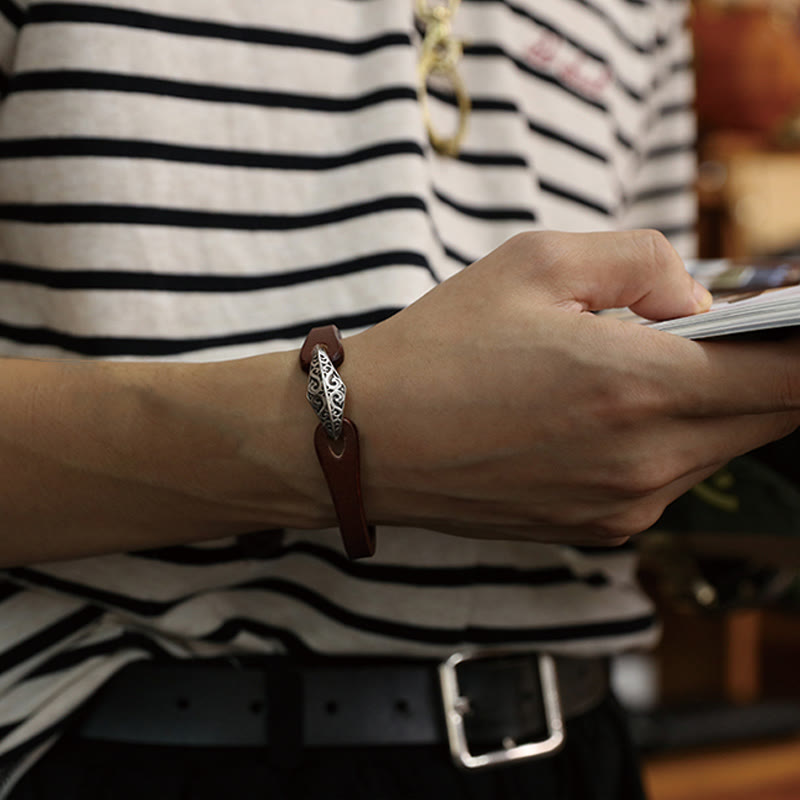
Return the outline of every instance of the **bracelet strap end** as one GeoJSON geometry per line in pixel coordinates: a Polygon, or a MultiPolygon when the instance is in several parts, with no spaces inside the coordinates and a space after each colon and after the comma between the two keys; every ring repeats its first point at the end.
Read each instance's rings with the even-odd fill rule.
{"type": "Polygon", "coordinates": [[[332,324],[311,329],[305,340],[300,352],[300,365],[304,372],[308,373],[312,361],[314,349],[318,346],[323,346],[334,367],[338,368],[344,360],[344,349],[339,329],[332,324]]]}
{"type": "Polygon", "coordinates": [[[376,547],[376,536],[375,527],[367,524],[364,510],[360,478],[360,448],[357,428],[351,420],[344,417],[341,436],[334,440],[330,439],[322,424],[318,425],[314,438],[315,449],[330,491],[347,555],[352,559],[368,557],[374,555],[376,547]]]}

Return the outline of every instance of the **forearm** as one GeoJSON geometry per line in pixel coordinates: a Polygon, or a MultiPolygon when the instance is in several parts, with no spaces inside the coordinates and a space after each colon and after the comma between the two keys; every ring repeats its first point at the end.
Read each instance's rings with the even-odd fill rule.
{"type": "MultiPolygon", "coordinates": [[[[617,234],[532,234],[516,237],[384,322],[347,340],[342,376],[348,387],[347,414],[360,428],[363,503],[369,522],[421,527],[462,535],[573,543],[617,543],[651,525],[670,502],[734,456],[793,431],[800,425],[800,346],[796,343],[700,343],[586,312],[626,306],[647,317],[666,318],[700,310],[708,302],[664,239],[648,231],[617,234]]],[[[304,400],[305,378],[294,352],[213,364],[144,364],[7,361],[0,364],[0,563],[10,564],[166,545],[284,526],[315,528],[336,525],[331,502],[312,444],[316,418],[304,400]]]]}
{"type": "Polygon", "coordinates": [[[303,398],[304,380],[294,354],[288,353],[214,364],[169,364],[3,360],[0,369],[0,563],[7,565],[174,544],[281,526],[320,527],[334,523],[326,489],[310,443],[316,422],[303,398]]]}

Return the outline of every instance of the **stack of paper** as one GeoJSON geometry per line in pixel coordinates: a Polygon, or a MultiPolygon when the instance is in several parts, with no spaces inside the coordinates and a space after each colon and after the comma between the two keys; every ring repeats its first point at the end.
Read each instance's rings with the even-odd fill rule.
{"type": "Polygon", "coordinates": [[[647,321],[627,309],[614,309],[603,313],[624,321],[633,321],[660,330],[694,339],[727,336],[773,329],[800,326],[800,257],[788,258],[767,258],[738,261],[729,259],[699,260],[687,263],[687,269],[697,280],[711,291],[715,299],[711,308],[705,313],[658,322],[647,321]]]}
{"type": "Polygon", "coordinates": [[[732,335],[763,330],[800,325],[800,285],[785,288],[732,295],[716,301],[708,311],[697,315],[658,322],[648,323],[651,327],[694,339],[732,335]]]}

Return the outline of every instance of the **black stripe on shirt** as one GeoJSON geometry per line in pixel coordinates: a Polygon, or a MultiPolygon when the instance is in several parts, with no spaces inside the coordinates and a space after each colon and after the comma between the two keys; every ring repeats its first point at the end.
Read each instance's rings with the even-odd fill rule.
{"type": "MultiPolygon", "coordinates": [[[[609,28],[617,37],[623,45],[640,54],[649,55],[656,49],[660,40],[656,37],[644,45],[631,39],[612,17],[602,8],[596,6],[586,0],[573,0],[578,4],[585,7],[595,13],[609,28]]],[[[566,39],[563,33],[557,28],[536,16],[528,9],[513,3],[508,0],[465,0],[472,3],[498,3],[506,7],[515,14],[539,26],[546,27],[552,32],[566,39]]],[[[637,5],[646,5],[651,0],[626,0],[626,2],[637,5]]],[[[583,49],[583,46],[572,40],[568,39],[576,49],[583,49]]]]}
{"type": "MultiPolygon", "coordinates": [[[[568,44],[582,56],[597,64],[608,66],[608,59],[600,52],[592,49],[589,45],[567,34],[557,26],[525,9],[504,0],[476,0],[480,2],[500,2],[515,13],[535,24],[538,28],[547,30],[568,44]]],[[[670,35],[657,36],[646,45],[641,45],[630,38],[609,15],[596,8],[592,8],[602,19],[623,45],[639,54],[648,56],[668,43],[670,35]]],[[[645,98],[642,94],[624,81],[618,74],[613,77],[616,86],[633,100],[639,102],[645,98]]],[[[495,45],[476,45],[476,50],[465,46],[464,54],[486,55],[479,50],[495,45]]],[[[525,69],[526,62],[512,58],[517,67],[525,69]]],[[[675,32],[680,31],[682,26],[676,26],[675,32]]]]}
{"type": "Polygon", "coordinates": [[[26,22],[27,12],[18,6],[11,0],[0,0],[0,14],[14,27],[18,29],[26,22]]]}
{"type": "MultiPolygon", "coordinates": [[[[521,113],[516,103],[509,100],[492,97],[470,95],[472,112],[504,112],[517,114],[521,113]]],[[[427,92],[429,96],[454,107],[458,107],[458,100],[453,92],[433,86],[427,86],[427,92]]]]}
{"type": "Polygon", "coordinates": [[[43,204],[0,204],[0,220],[44,224],[102,224],[147,225],[192,228],[261,231],[275,230],[280,231],[303,229],[336,223],[383,212],[403,210],[427,211],[424,200],[416,196],[399,196],[384,197],[318,212],[291,214],[257,214],[118,204],[81,204],[77,203],[43,204]]]}
{"type": "MultiPolygon", "coordinates": [[[[73,635],[94,622],[103,614],[103,610],[95,607],[88,606],[77,611],[69,614],[57,622],[40,629],[33,635],[0,653],[0,672],[6,671],[35,656],[44,650],[73,635]]],[[[17,569],[10,572],[16,573],[17,569]]]]}
{"type": "Polygon", "coordinates": [[[586,197],[572,190],[562,186],[557,185],[540,177],[539,184],[542,191],[546,193],[593,210],[607,216],[611,216],[613,212],[610,208],[601,204],[597,201],[586,197]]]}
{"type": "MultiPolygon", "coordinates": [[[[510,101],[478,96],[472,96],[472,109],[476,112],[498,112],[513,113],[524,118],[526,123],[532,131],[564,143],[585,154],[606,162],[608,157],[596,151],[581,143],[572,140],[569,136],[557,133],[546,128],[536,121],[530,119],[522,113],[516,103],[510,101]]],[[[447,105],[457,107],[458,101],[454,93],[443,90],[432,86],[428,86],[428,95],[447,105]]],[[[634,150],[634,146],[630,138],[619,129],[615,129],[615,137],[619,144],[628,150],[634,150]]],[[[581,99],[587,99],[582,95],[573,93],[581,99]]],[[[598,104],[593,104],[604,111],[604,107],[598,104]]]]}
{"type": "MultiPolygon", "coordinates": [[[[0,743],[16,728],[19,723],[17,722],[14,722],[0,726],[0,743]]],[[[0,757],[0,770],[3,769],[6,762],[6,758],[5,755],[0,757]]],[[[0,774],[0,787],[2,784],[3,776],[0,774]]]]}
{"type": "Polygon", "coordinates": [[[604,112],[607,110],[604,103],[577,90],[554,74],[537,68],[530,63],[516,57],[509,53],[502,47],[492,44],[475,44],[464,47],[465,57],[501,57],[512,63],[519,70],[528,76],[542,82],[556,86],[562,91],[586,104],[604,112]]]}
{"type": "Polygon", "coordinates": [[[536,221],[535,215],[529,209],[506,207],[481,207],[469,206],[459,202],[438,190],[434,189],[433,194],[442,203],[466,216],[479,219],[498,221],[519,221],[532,223],[536,221]]]}
{"type": "Polygon", "coordinates": [[[25,680],[36,678],[75,667],[90,659],[99,656],[116,654],[124,650],[138,650],[152,657],[170,658],[169,653],[154,640],[143,634],[131,632],[126,632],[112,638],[67,650],[54,655],[39,665],[30,673],[25,676],[25,680]]]}
{"type": "MultiPolygon", "coordinates": [[[[646,44],[641,44],[631,39],[610,15],[603,9],[585,0],[574,0],[581,5],[589,9],[602,19],[605,24],[613,31],[621,43],[637,53],[644,55],[650,55],[657,47],[657,40],[653,39],[646,44]]],[[[470,0],[474,2],[500,2],[516,14],[541,24],[528,10],[507,0],[470,0]]],[[[636,4],[643,4],[643,0],[637,0],[636,4]]]]}
{"type": "Polygon", "coordinates": [[[462,253],[451,246],[444,243],[442,244],[444,251],[447,256],[463,266],[468,266],[476,260],[462,253]]]}
{"type": "MultiPolygon", "coordinates": [[[[204,592],[188,594],[176,599],[167,601],[149,600],[138,598],[60,578],[37,570],[34,568],[20,567],[9,570],[12,576],[22,581],[29,586],[42,587],[108,608],[123,609],[127,612],[147,617],[157,617],[195,596],[204,592]]],[[[92,621],[92,617],[79,625],[75,625],[75,631],[92,621]]],[[[94,607],[88,607],[96,616],[104,612],[94,607]]],[[[4,668],[2,659],[0,655],[0,670],[4,668]]],[[[43,650],[46,644],[35,649],[43,650]]],[[[233,586],[226,589],[231,590],[233,586]]]]}
{"type": "MultiPolygon", "coordinates": [[[[568,134],[560,133],[548,128],[538,121],[528,118],[519,108],[516,103],[511,101],[472,95],[471,100],[473,112],[500,112],[516,114],[524,119],[530,130],[545,137],[562,143],[589,156],[605,162],[608,160],[607,156],[571,138],[568,134]]],[[[427,90],[429,96],[455,108],[459,104],[455,94],[430,85],[427,90]]],[[[530,168],[526,159],[517,156],[521,163],[510,164],[514,166],[523,166],[526,170],[530,168]]],[[[465,156],[462,160],[469,160],[465,156]]]]}
{"type": "MultiPolygon", "coordinates": [[[[54,738],[61,732],[68,727],[73,715],[60,719],[31,736],[0,755],[0,771],[8,770],[13,775],[15,770],[26,756],[30,755],[38,746],[54,738]]],[[[16,724],[0,727],[0,746],[3,739],[17,728],[16,724]]]]}
{"type": "Polygon", "coordinates": [[[635,151],[635,147],[632,140],[627,136],[618,128],[615,128],[614,134],[616,141],[625,149],[629,151],[635,151]]]}
{"type": "Polygon", "coordinates": [[[694,63],[691,56],[685,56],[670,64],[668,68],[669,72],[673,75],[683,73],[693,73],[694,69],[694,63]]]}
{"type": "MultiPolygon", "coordinates": [[[[309,542],[296,542],[265,553],[259,560],[270,561],[298,554],[302,554],[323,562],[355,578],[383,583],[394,583],[403,585],[435,587],[460,587],[476,585],[511,585],[542,586],[567,583],[583,582],[593,586],[608,585],[607,579],[600,572],[578,576],[566,566],[531,568],[480,565],[465,567],[418,567],[365,563],[348,559],[338,551],[309,542]]],[[[238,544],[222,548],[197,548],[182,546],[132,553],[131,557],[157,560],[166,563],[196,566],[212,565],[254,558],[238,544]]]]}
{"type": "MultiPolygon", "coordinates": [[[[340,168],[397,155],[411,155],[424,156],[424,149],[415,141],[390,141],[346,153],[332,154],[305,153],[301,154],[234,150],[180,145],[149,140],[110,139],[86,137],[43,137],[35,138],[0,140],[0,159],[44,158],[49,157],[92,157],[149,159],[219,166],[243,167],[252,169],[299,170],[314,171],[340,168]]],[[[463,150],[457,157],[460,162],[481,166],[530,168],[524,157],[514,154],[463,150]]]]}
{"type": "Polygon", "coordinates": [[[401,307],[387,307],[352,314],[321,318],[276,328],[226,335],[176,339],[135,337],[85,336],[75,335],[43,327],[29,327],[0,323],[0,336],[21,345],[30,345],[56,348],[64,351],[89,357],[110,357],[123,356],[160,357],[180,355],[204,350],[254,344],[264,344],[277,339],[299,339],[306,335],[311,328],[334,323],[343,331],[375,325],[401,310],[401,307]]]}
{"type": "Polygon", "coordinates": [[[656,51],[661,43],[660,37],[656,36],[649,41],[643,44],[633,40],[601,4],[597,5],[589,0],[571,0],[576,4],[588,9],[604,22],[620,41],[637,53],[644,55],[650,55],[656,51]]]}
{"type": "Polygon", "coordinates": [[[461,162],[473,165],[495,167],[517,167],[529,170],[529,164],[522,155],[485,152],[478,152],[467,150],[462,150],[455,158],[461,162]]]}
{"type": "Polygon", "coordinates": [[[663,118],[674,115],[685,114],[694,114],[694,107],[692,101],[681,101],[679,102],[669,103],[662,106],[658,109],[658,113],[659,117],[663,118]]]}
{"type": "MultiPolygon", "coordinates": [[[[598,160],[607,161],[608,157],[567,136],[548,129],[535,120],[530,119],[522,113],[516,103],[510,101],[478,96],[471,98],[473,112],[500,112],[513,113],[523,117],[526,123],[532,131],[561,142],[598,160]]],[[[431,86],[428,86],[428,95],[454,108],[458,106],[458,101],[454,93],[431,86]]],[[[600,103],[592,100],[551,78],[548,82],[555,83],[565,91],[605,113],[607,109],[600,103]]],[[[618,142],[627,150],[633,150],[634,146],[630,138],[618,128],[614,133],[618,142]]]]}
{"type": "Polygon", "coordinates": [[[227,24],[107,6],[66,3],[39,3],[33,5],[30,11],[30,22],[39,24],[59,22],[101,24],[156,31],[184,36],[201,37],[275,46],[309,49],[353,55],[360,55],[373,52],[387,47],[410,45],[410,37],[405,33],[386,33],[366,39],[349,41],[287,31],[240,25],[227,24]]]}
{"type": "MultiPolygon", "coordinates": [[[[24,589],[10,581],[0,581],[0,603],[20,593],[24,589]]],[[[0,610],[0,617],[2,617],[2,610],[0,610]]]]}
{"type": "MultiPolygon", "coordinates": [[[[546,71],[542,71],[529,61],[518,58],[510,54],[503,48],[495,44],[479,44],[468,45],[463,48],[465,56],[483,57],[488,56],[502,56],[509,60],[520,70],[527,74],[556,84],[574,96],[594,103],[589,96],[573,89],[556,74],[546,71]]],[[[607,66],[607,59],[603,56],[590,50],[585,46],[559,33],[559,37],[570,44],[581,56],[589,59],[596,64],[607,66]]],[[[645,99],[645,95],[625,82],[618,74],[614,74],[613,81],[616,86],[633,101],[640,103],[645,99]]]]}
{"type": "MultiPolygon", "coordinates": [[[[546,626],[522,628],[490,628],[479,626],[466,626],[462,628],[434,628],[374,619],[350,613],[339,614],[338,621],[350,628],[369,632],[390,638],[435,645],[459,645],[463,643],[479,645],[539,642],[544,643],[627,635],[644,632],[652,628],[656,621],[655,615],[648,614],[626,619],[558,626],[546,626]]],[[[260,623],[244,618],[234,618],[226,621],[214,631],[202,637],[204,641],[229,642],[243,632],[259,634],[260,623]]],[[[297,594],[306,598],[315,593],[304,590],[297,594]]]]}
{"type": "Polygon", "coordinates": [[[316,657],[315,653],[294,631],[245,618],[233,617],[225,621],[213,631],[201,637],[203,641],[218,643],[230,643],[243,633],[249,634],[267,642],[272,642],[276,641],[282,644],[288,654],[298,658],[310,660],[316,657]]]}
{"type": "MultiPolygon", "coordinates": [[[[353,629],[424,642],[445,643],[458,640],[464,633],[461,628],[438,628],[395,621],[361,614],[339,605],[323,595],[300,583],[276,577],[267,577],[216,588],[216,593],[258,592],[290,598],[326,617],[353,629]]],[[[91,586],[84,585],[26,568],[12,570],[30,585],[37,585],[78,596],[96,604],[150,618],[157,618],[174,610],[198,597],[208,597],[215,594],[204,589],[170,600],[146,600],[91,586]]],[[[540,630],[521,627],[501,628],[490,631],[501,631],[500,639],[524,641],[530,638],[530,632],[540,630]]],[[[494,634],[476,634],[476,642],[482,638],[494,634]]]]}
{"type": "Polygon", "coordinates": [[[384,103],[399,100],[417,102],[416,90],[406,86],[387,87],[351,97],[330,97],[198,83],[88,70],[47,70],[16,73],[8,83],[8,95],[21,92],[81,90],[147,94],[218,103],[234,103],[267,107],[338,113],[357,111],[384,103]]]}
{"type": "MultiPolygon", "coordinates": [[[[557,131],[531,119],[528,119],[528,126],[530,130],[539,135],[550,140],[558,142],[583,153],[586,155],[603,163],[608,163],[609,159],[607,155],[586,145],[574,139],[565,133],[557,131]]],[[[0,142],[0,154],[2,151],[2,145],[0,142]]]]}
{"type": "Polygon", "coordinates": [[[80,290],[192,292],[218,293],[249,292],[290,286],[388,267],[410,266],[423,268],[436,280],[438,280],[424,254],[411,251],[386,251],[340,261],[273,274],[229,275],[159,273],[107,270],[66,270],[45,268],[0,261],[0,281],[24,283],[62,290],[80,290]]]}
{"type": "Polygon", "coordinates": [[[640,203],[670,197],[674,197],[684,195],[688,195],[690,191],[686,181],[678,184],[655,186],[637,193],[633,199],[633,203],[640,203]]]}
{"type": "MultiPolygon", "coordinates": [[[[139,651],[153,659],[176,660],[174,656],[146,635],[132,632],[126,632],[112,638],[57,654],[35,669],[28,677],[37,677],[78,666],[86,660],[97,656],[117,654],[123,651],[139,651]]],[[[314,655],[293,632],[253,621],[247,627],[265,641],[278,641],[284,645],[289,653],[298,656],[310,657],[314,655]]],[[[229,667],[235,662],[245,664],[253,661],[258,664],[264,655],[256,653],[250,653],[246,655],[238,655],[234,658],[223,658],[222,662],[229,667]]],[[[209,637],[205,635],[204,640],[208,641],[209,637]]]]}
{"type": "Polygon", "coordinates": [[[314,171],[334,169],[397,155],[424,155],[422,147],[415,141],[391,141],[345,153],[331,154],[304,153],[300,154],[250,151],[178,145],[148,140],[114,139],[83,137],[43,137],[35,138],[0,140],[0,159],[59,157],[120,158],[148,159],[217,166],[300,171],[314,171]]]}
{"type": "MultiPolygon", "coordinates": [[[[513,101],[477,96],[472,96],[472,110],[477,113],[484,112],[500,112],[513,113],[523,117],[532,131],[548,135],[547,129],[537,130],[539,123],[530,119],[520,111],[519,107],[513,101]]],[[[458,106],[458,101],[454,93],[432,86],[428,86],[428,95],[454,108],[458,106]]],[[[607,110],[604,105],[591,99],[551,77],[547,82],[554,83],[566,92],[581,100],[606,113],[607,110]]],[[[570,145],[592,157],[597,153],[563,135],[560,139],[565,144],[570,145]]],[[[630,138],[621,131],[615,129],[615,135],[619,143],[628,150],[635,149],[630,138]]],[[[536,73],[537,77],[547,78],[542,74],[536,73]]],[[[556,136],[551,138],[560,138],[556,136]]]]}
{"type": "Polygon", "coordinates": [[[695,143],[693,139],[689,140],[667,145],[658,146],[651,149],[646,152],[646,158],[651,159],[657,159],[689,153],[694,153],[695,147],[695,143]]]}

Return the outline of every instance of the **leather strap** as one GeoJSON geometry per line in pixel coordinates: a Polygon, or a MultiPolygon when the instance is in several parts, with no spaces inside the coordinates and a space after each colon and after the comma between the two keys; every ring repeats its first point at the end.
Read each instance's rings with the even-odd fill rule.
{"type": "MultiPolygon", "coordinates": [[[[444,744],[447,740],[442,699],[434,662],[406,661],[300,664],[278,657],[260,665],[237,666],[221,661],[143,661],[128,665],[97,693],[77,721],[76,734],[88,739],[158,745],[233,746],[284,746],[287,739],[299,738],[301,747],[319,747],[444,744]]],[[[520,741],[539,735],[546,728],[535,655],[523,655],[465,663],[458,681],[471,709],[466,719],[470,741],[476,744],[499,744],[507,737],[520,741]]],[[[560,698],[565,720],[593,709],[606,697],[609,687],[607,658],[555,658],[560,698]]]]}
{"type": "Polygon", "coordinates": [[[300,361],[303,371],[308,373],[314,349],[318,344],[324,347],[336,369],[344,362],[344,350],[339,329],[334,325],[312,328],[306,338],[300,352],[300,361]]]}
{"type": "MultiPolygon", "coordinates": [[[[330,439],[322,424],[318,425],[314,437],[315,450],[330,492],[346,552],[351,559],[373,556],[376,548],[376,530],[367,523],[364,510],[360,476],[360,453],[358,429],[346,416],[342,423],[342,431],[338,439],[330,439]]],[[[300,351],[300,365],[305,372],[309,371],[315,348],[319,346],[325,349],[334,366],[340,365],[344,359],[344,350],[339,330],[336,326],[331,325],[311,329],[300,351]]]]}
{"type": "Polygon", "coordinates": [[[358,430],[352,421],[345,417],[343,421],[342,434],[338,440],[330,440],[321,424],[316,429],[314,439],[316,453],[330,491],[340,528],[346,553],[352,559],[373,556],[376,546],[376,529],[367,523],[364,510],[360,478],[360,456],[358,430]]]}

